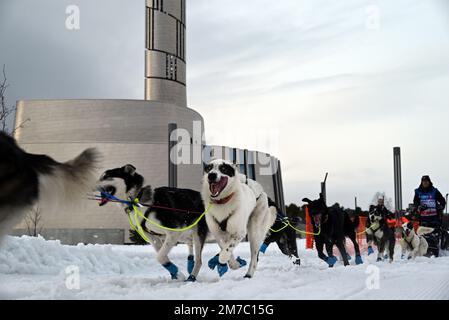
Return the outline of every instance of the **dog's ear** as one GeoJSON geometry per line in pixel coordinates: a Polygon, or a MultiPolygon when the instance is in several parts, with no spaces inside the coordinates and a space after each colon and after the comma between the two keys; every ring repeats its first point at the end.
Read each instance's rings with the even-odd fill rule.
{"type": "Polygon", "coordinates": [[[153,192],[153,191],[150,185],[143,187],[139,193],[138,197],[140,202],[142,203],[149,204],[152,202],[153,192]]]}
{"type": "Polygon", "coordinates": [[[131,175],[132,176],[134,175],[136,171],[136,167],[132,166],[134,165],[128,164],[123,167],[125,173],[127,173],[131,175]]]}
{"type": "Polygon", "coordinates": [[[303,202],[309,203],[309,205],[312,201],[311,200],[307,198],[303,198],[302,201],[303,202]]]}

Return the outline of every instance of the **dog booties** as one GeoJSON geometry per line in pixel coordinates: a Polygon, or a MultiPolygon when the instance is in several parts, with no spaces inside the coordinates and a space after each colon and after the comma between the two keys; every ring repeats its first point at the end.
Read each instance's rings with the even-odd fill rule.
{"type": "Polygon", "coordinates": [[[169,262],[165,264],[162,266],[168,270],[170,274],[172,279],[177,279],[178,271],[178,267],[174,264],[171,262],[169,262]]]}
{"type": "Polygon", "coordinates": [[[208,267],[212,270],[216,269],[215,268],[219,263],[219,254],[218,254],[212,258],[208,261],[208,267]]]}
{"type": "Polygon", "coordinates": [[[193,255],[189,255],[187,259],[187,269],[189,274],[191,274],[194,268],[195,263],[194,261],[194,257],[193,255]]]}
{"type": "Polygon", "coordinates": [[[221,278],[228,270],[228,264],[226,263],[224,264],[218,263],[217,268],[218,273],[221,278]]]}

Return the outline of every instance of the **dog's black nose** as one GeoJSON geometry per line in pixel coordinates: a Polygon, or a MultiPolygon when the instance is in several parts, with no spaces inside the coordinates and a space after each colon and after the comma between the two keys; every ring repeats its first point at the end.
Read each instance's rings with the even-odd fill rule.
{"type": "Polygon", "coordinates": [[[208,178],[209,182],[216,182],[217,178],[217,174],[214,172],[212,172],[208,174],[208,178]]]}

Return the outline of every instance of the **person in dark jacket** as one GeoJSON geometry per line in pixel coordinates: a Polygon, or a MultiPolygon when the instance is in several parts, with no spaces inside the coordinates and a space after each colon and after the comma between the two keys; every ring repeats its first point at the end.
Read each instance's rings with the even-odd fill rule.
{"type": "Polygon", "coordinates": [[[413,203],[419,215],[419,222],[421,226],[430,227],[435,229],[433,232],[424,236],[426,239],[429,245],[427,256],[433,255],[438,258],[441,238],[442,214],[446,205],[445,199],[441,193],[434,186],[429,176],[426,175],[422,177],[420,186],[416,189],[413,203]]]}
{"type": "Polygon", "coordinates": [[[385,206],[384,202],[384,198],[379,198],[378,201],[377,206],[374,206],[373,210],[380,212],[385,219],[394,219],[395,217],[394,213],[390,212],[385,206]]]}

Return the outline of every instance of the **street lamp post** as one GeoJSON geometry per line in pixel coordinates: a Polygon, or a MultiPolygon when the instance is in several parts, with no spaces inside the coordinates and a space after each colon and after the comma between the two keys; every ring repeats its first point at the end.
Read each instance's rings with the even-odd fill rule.
{"type": "Polygon", "coordinates": [[[448,206],[447,199],[449,195],[449,193],[446,193],[446,216],[447,214],[447,208],[448,206]]]}

